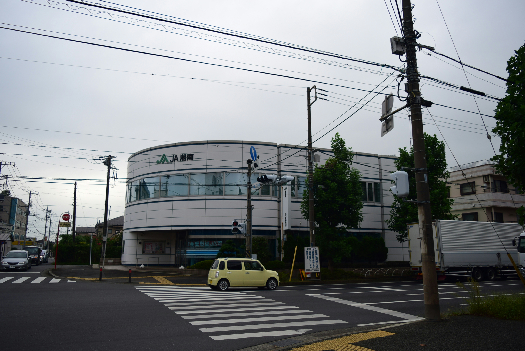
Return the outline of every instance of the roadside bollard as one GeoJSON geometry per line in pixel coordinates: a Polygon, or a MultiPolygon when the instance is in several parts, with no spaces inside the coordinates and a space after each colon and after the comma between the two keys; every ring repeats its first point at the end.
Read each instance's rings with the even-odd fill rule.
{"type": "Polygon", "coordinates": [[[131,283],[131,269],[129,269],[129,283],[131,283]]]}

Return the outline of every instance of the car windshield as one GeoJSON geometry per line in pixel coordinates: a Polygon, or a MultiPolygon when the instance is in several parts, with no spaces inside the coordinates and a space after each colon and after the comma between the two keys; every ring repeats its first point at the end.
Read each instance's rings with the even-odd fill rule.
{"type": "Polygon", "coordinates": [[[25,258],[27,257],[26,253],[22,252],[9,252],[6,256],[6,258],[25,258]]]}
{"type": "Polygon", "coordinates": [[[29,254],[33,255],[38,254],[38,248],[34,247],[28,247],[24,249],[29,252],[29,254]]]}
{"type": "Polygon", "coordinates": [[[212,266],[211,265],[211,269],[217,269],[219,264],[219,260],[215,260],[212,266]]]}

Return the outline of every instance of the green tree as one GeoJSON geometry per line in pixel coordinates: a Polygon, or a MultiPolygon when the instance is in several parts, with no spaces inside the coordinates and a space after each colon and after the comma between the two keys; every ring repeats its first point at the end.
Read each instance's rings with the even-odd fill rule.
{"type": "MultiPolygon", "coordinates": [[[[507,85],[506,95],[498,104],[495,111],[496,127],[492,130],[501,140],[499,151],[501,153],[491,158],[495,163],[496,170],[505,176],[509,182],[519,189],[525,189],[525,160],[523,153],[525,138],[525,46],[523,44],[507,62],[507,71],[509,75],[506,85],[507,85]]],[[[522,205],[518,212],[520,219],[520,224],[523,225],[523,217],[525,210],[522,205]]]]}
{"type": "Polygon", "coordinates": [[[233,240],[228,240],[224,242],[223,243],[216,257],[216,258],[237,257],[243,257],[243,250],[242,250],[236,246],[233,240]]]}
{"type": "Polygon", "coordinates": [[[270,252],[267,239],[263,237],[253,237],[252,240],[252,252],[257,255],[257,259],[264,265],[268,262],[269,262],[272,256],[270,252]]]}
{"type": "Polygon", "coordinates": [[[330,268],[333,262],[339,262],[346,257],[350,257],[352,249],[350,239],[347,234],[347,228],[357,228],[362,220],[362,190],[359,171],[352,167],[353,154],[351,148],[347,148],[343,140],[338,133],[332,139],[331,144],[334,156],[328,159],[324,165],[315,168],[313,176],[314,189],[308,189],[308,183],[303,195],[303,200],[301,204],[301,211],[304,218],[309,219],[309,192],[314,190],[314,208],[316,227],[315,240],[320,249],[320,254],[328,259],[330,268]]]}
{"type": "MultiPolygon", "coordinates": [[[[427,172],[430,195],[430,201],[433,220],[439,219],[444,220],[456,219],[455,215],[451,214],[451,209],[453,202],[449,197],[449,190],[446,182],[449,177],[446,160],[445,147],[444,143],[434,136],[424,133],[425,147],[427,166],[428,172],[427,172]]],[[[418,211],[416,203],[406,202],[395,195],[390,214],[390,218],[386,221],[389,229],[398,233],[396,236],[399,242],[403,242],[407,240],[407,224],[418,222],[418,211]]],[[[406,148],[399,149],[400,155],[395,164],[398,171],[403,169],[409,174],[409,188],[410,192],[408,198],[414,200],[417,198],[416,186],[414,168],[414,152],[412,147],[409,152],[406,148]]]]}

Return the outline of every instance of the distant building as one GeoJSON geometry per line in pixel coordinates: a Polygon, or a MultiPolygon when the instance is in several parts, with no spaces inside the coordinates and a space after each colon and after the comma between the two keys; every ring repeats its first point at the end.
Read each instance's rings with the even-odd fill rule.
{"type": "Polygon", "coordinates": [[[24,236],[26,232],[26,217],[27,205],[20,199],[3,194],[0,194],[0,231],[1,235],[0,244],[0,249],[2,253],[6,253],[11,250],[11,245],[18,245],[18,240],[24,240],[24,236]]]}
{"type": "MultiPolygon", "coordinates": [[[[108,228],[107,235],[108,239],[117,234],[121,232],[122,232],[124,223],[124,216],[120,216],[115,218],[111,219],[108,220],[108,228]]],[[[103,235],[104,223],[100,222],[96,224],[95,228],[95,232],[97,236],[101,236],[103,235]]]]}
{"type": "Polygon", "coordinates": [[[92,227],[76,227],[76,228],[75,232],[77,236],[89,236],[96,235],[96,227],[94,226],[92,227]]]}
{"type": "Polygon", "coordinates": [[[507,182],[505,177],[497,173],[492,161],[477,161],[459,167],[452,167],[450,173],[450,198],[454,199],[454,203],[452,207],[452,213],[460,216],[458,220],[469,221],[481,221],[507,223],[515,223],[518,221],[516,209],[525,204],[525,195],[521,194],[519,190],[507,182]]]}

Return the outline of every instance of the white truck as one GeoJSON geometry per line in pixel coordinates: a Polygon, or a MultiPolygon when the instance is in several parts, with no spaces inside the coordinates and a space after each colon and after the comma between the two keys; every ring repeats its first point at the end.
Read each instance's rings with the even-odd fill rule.
{"type": "MultiPolygon", "coordinates": [[[[520,225],[516,223],[505,223],[443,220],[439,220],[433,223],[433,232],[435,251],[436,268],[438,275],[438,280],[444,280],[447,275],[469,275],[477,281],[486,280],[493,280],[498,276],[504,278],[510,275],[515,275],[516,272],[506,252],[510,254],[522,273],[525,273],[525,233],[520,225]]],[[[418,273],[417,277],[422,278],[422,265],[421,261],[422,241],[418,223],[408,225],[408,236],[410,263],[413,271],[418,273]]]]}

